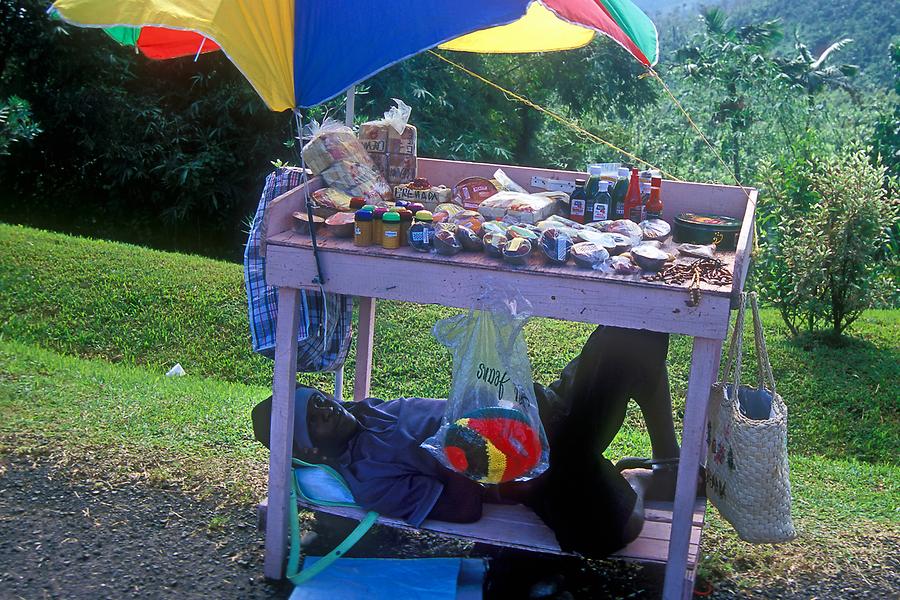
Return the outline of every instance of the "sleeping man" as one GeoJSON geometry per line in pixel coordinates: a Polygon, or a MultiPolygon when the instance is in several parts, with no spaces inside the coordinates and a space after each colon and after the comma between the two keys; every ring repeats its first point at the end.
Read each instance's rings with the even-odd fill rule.
{"type": "MultiPolygon", "coordinates": [[[[589,338],[580,355],[565,367],[558,380],[547,387],[534,385],[540,413],[550,446],[548,469],[531,481],[485,486],[446,468],[420,445],[440,428],[445,400],[410,398],[339,403],[319,390],[298,386],[295,401],[294,456],[309,462],[328,463],[344,477],[358,505],[383,515],[402,519],[417,527],[427,518],[455,522],[474,522],[481,518],[483,502],[520,503],[530,506],[555,533],[561,549],[599,558],[619,549],[638,537],[643,525],[643,498],[671,498],[678,452],[673,423],[666,367],[668,335],[600,326],[589,338]],[[629,399],[635,399],[643,412],[653,448],[653,460],[629,459],[619,466],[643,466],[654,469],[619,469],[602,455],[622,425],[629,399]]],[[[255,437],[268,448],[271,410],[271,397],[254,408],[252,416],[255,437]]]]}

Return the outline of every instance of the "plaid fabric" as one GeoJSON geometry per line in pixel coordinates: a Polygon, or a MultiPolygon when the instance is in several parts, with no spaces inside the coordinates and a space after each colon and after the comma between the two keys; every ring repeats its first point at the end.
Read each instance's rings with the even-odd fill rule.
{"type": "MultiPolygon", "coordinates": [[[[267,176],[265,186],[251,228],[244,255],[244,276],[247,295],[251,340],[254,351],[270,358],[274,358],[277,312],[277,288],[265,285],[265,257],[260,254],[260,241],[265,238],[264,223],[265,210],[273,199],[301,184],[301,170],[293,168],[280,168],[267,176]]],[[[352,297],[309,290],[301,290],[299,323],[297,339],[298,348],[297,369],[304,372],[335,370],[345,361],[351,342],[352,297]]]]}

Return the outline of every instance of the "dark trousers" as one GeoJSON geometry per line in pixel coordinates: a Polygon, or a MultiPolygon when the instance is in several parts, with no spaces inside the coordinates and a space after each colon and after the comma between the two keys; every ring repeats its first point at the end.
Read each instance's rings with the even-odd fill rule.
{"type": "Polygon", "coordinates": [[[654,397],[667,382],[666,363],[668,334],[599,326],[589,338],[580,355],[563,370],[559,379],[549,386],[535,385],[541,416],[550,445],[550,463],[547,471],[531,482],[506,484],[501,491],[502,495],[529,505],[555,533],[562,549],[594,556],[604,556],[621,548],[629,541],[622,534],[635,505],[637,494],[603,454],[623,424],[628,401],[632,398],[641,403],[654,397]]]}

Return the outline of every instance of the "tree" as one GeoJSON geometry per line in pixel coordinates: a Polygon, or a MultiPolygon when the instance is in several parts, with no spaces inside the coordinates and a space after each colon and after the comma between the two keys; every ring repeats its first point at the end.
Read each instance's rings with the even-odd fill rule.
{"type": "Polygon", "coordinates": [[[0,101],[0,156],[8,155],[10,145],[14,142],[22,140],[30,140],[40,133],[40,128],[32,119],[29,102],[15,96],[13,96],[5,101],[0,101]]]}

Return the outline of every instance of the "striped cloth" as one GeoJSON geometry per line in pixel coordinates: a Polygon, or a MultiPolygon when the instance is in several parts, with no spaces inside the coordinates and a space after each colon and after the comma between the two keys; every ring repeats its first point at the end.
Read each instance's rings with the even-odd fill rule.
{"type": "MultiPolygon", "coordinates": [[[[247,296],[251,340],[254,351],[270,358],[274,358],[277,311],[277,288],[265,284],[265,257],[260,254],[260,242],[265,238],[264,221],[265,212],[270,202],[282,194],[300,185],[301,181],[301,170],[294,168],[279,168],[267,176],[264,189],[254,217],[244,255],[244,277],[247,296]]],[[[335,371],[346,359],[351,339],[352,297],[309,290],[301,290],[300,301],[300,314],[297,341],[298,346],[297,367],[300,372],[335,371]]]]}

